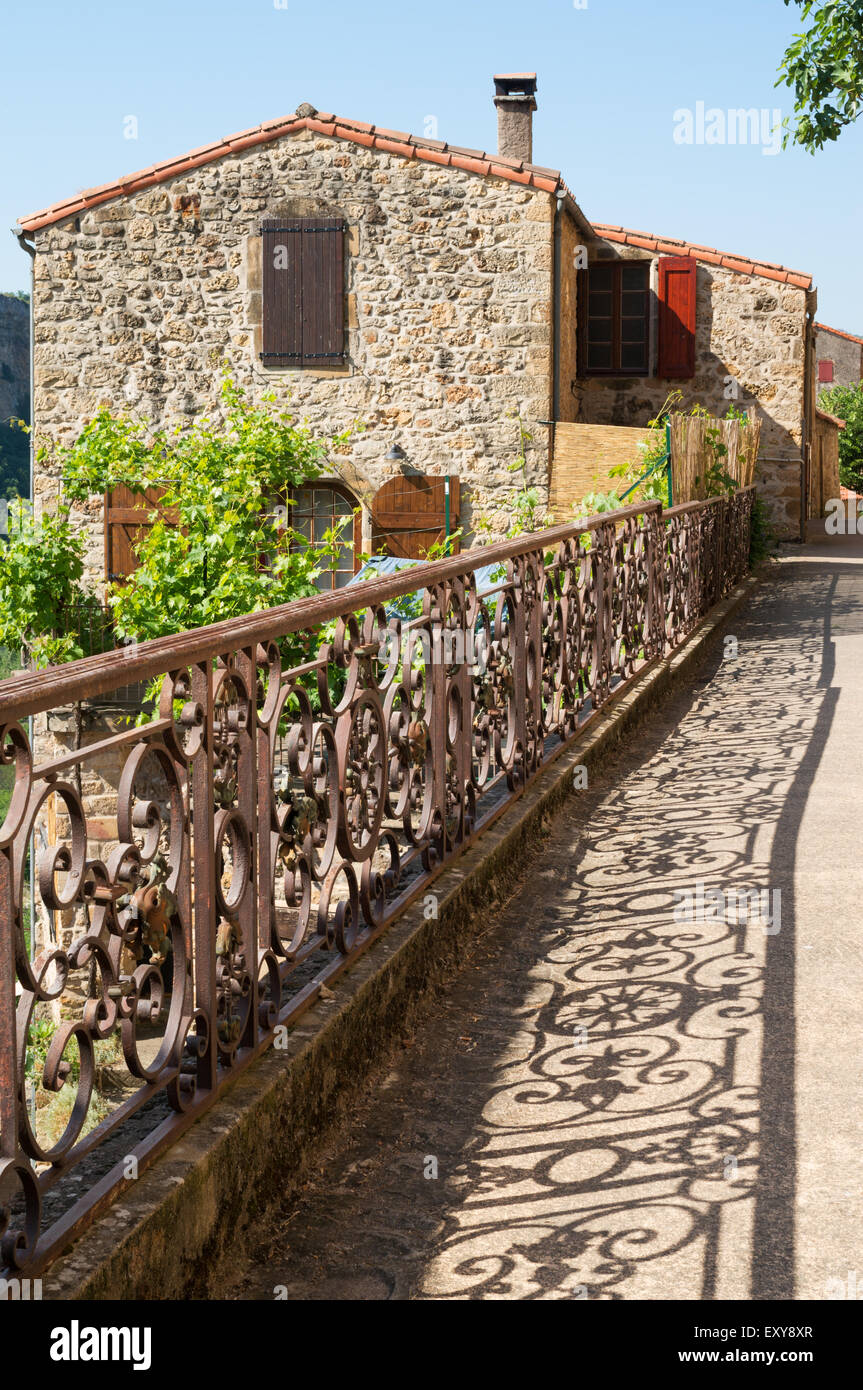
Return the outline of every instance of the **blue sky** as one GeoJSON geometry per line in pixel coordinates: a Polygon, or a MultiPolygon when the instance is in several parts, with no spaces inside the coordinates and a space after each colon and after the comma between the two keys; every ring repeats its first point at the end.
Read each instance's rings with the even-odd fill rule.
{"type": "Polygon", "coordinates": [[[560,169],[588,217],[703,243],[813,272],[819,292],[819,319],[863,334],[863,288],[856,267],[863,201],[860,178],[863,122],[814,158],[796,149],[768,155],[761,145],[675,143],[675,111],[744,108],[790,113],[790,92],[773,86],[782,51],[800,21],[798,9],[773,0],[536,0],[436,0],[436,4],[388,0],[171,0],[42,2],[7,8],[0,26],[5,62],[0,107],[0,195],[4,220],[0,238],[0,289],[28,288],[28,260],[7,231],[22,213],[294,109],[300,103],[420,134],[435,117],[439,139],[493,150],[497,131],[491,80],[493,72],[537,70],[539,83],[534,160],[560,169]],[[127,139],[129,115],[137,120],[138,139],[127,139]]]}

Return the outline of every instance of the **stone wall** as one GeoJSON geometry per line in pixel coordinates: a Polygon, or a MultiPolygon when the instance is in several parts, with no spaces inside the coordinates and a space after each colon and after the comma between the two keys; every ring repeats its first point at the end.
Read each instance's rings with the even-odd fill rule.
{"type": "MultiPolygon", "coordinates": [[[[505,529],[520,416],[532,438],[527,449],[527,480],[545,495],[547,487],[547,430],[551,402],[553,196],[514,183],[368,149],[305,131],[200,168],[152,189],[111,202],[36,233],[35,417],[38,436],[70,441],[100,405],[131,410],[157,425],[215,409],[223,362],[256,393],[274,389],[324,436],[361,419],[366,427],[332,464],[359,491],[373,492],[394,470],[384,457],[393,443],[401,444],[410,465],[429,474],[457,473],[462,479],[462,522],[470,532],[476,511],[488,513],[505,529]],[[261,218],[338,210],[348,224],[347,286],[348,366],[340,372],[264,369],[260,360],[261,218]]],[[[103,569],[102,502],[94,498],[88,517],[90,575],[101,580],[103,569]]],[[[57,491],[51,468],[39,472],[37,492],[57,491]]]]}
{"type": "Polygon", "coordinates": [[[817,361],[830,360],[834,366],[833,383],[822,383],[822,389],[828,389],[830,384],[836,384],[846,386],[857,385],[863,377],[863,345],[857,340],[842,336],[822,326],[815,324],[815,352],[817,361]]]}
{"type": "MultiPolygon", "coordinates": [[[[800,522],[806,343],[807,291],[798,288],[698,262],[696,281],[696,373],[691,380],[671,381],[654,377],[580,378],[575,387],[576,407],[572,418],[585,423],[643,426],[662,406],[669,392],[680,388],[683,411],[698,403],[714,415],[723,416],[731,403],[744,410],[754,406],[763,423],[757,481],[770,506],[774,527],[779,535],[799,534],[800,522]]],[[[636,248],[596,241],[590,249],[591,260],[602,247],[613,257],[655,259],[636,248]]],[[[653,323],[651,359],[655,370],[657,337],[653,323]]]]}

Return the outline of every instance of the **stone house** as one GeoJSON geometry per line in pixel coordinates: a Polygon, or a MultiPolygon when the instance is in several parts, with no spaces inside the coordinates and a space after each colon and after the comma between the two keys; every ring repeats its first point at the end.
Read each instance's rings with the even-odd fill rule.
{"type": "Polygon", "coordinates": [[[823,389],[835,384],[846,386],[857,385],[863,378],[863,338],[816,322],[814,326],[817,373],[817,389],[823,389]]]}
{"type": "MultiPolygon", "coordinates": [[[[133,411],[157,425],[213,409],[224,361],[243,386],[285,390],[298,414],[325,435],[361,419],[366,426],[332,462],[332,476],[296,500],[295,524],[306,532],[359,503],[361,516],[334,583],[349,580],[361,547],[419,555],[431,540],[460,524],[469,540],[479,513],[504,530],[523,431],[526,481],[547,504],[554,482],[556,431],[582,423],[644,426],[672,388],[723,413],[731,399],[763,416],[761,478],[781,533],[797,533],[803,513],[813,404],[812,278],[777,266],[587,221],[559,172],[531,161],[536,75],[511,73],[494,78],[500,148],[491,154],[321,113],[310,106],[21,218],[18,238],[33,258],[35,440],[70,440],[100,405],[133,411]]],[[[134,497],[94,499],[87,518],[89,576],[96,582],[128,570],[137,524],[134,497]]],[[[35,476],[36,494],[48,498],[59,485],[48,467],[35,476]]]]}
{"type": "Polygon", "coordinates": [[[776,531],[783,536],[801,535],[815,419],[813,319],[817,300],[811,276],[774,264],[639,231],[594,222],[578,304],[578,369],[558,418],[593,425],[642,426],[659,412],[670,391],[680,391],[683,411],[698,403],[714,415],[724,415],[732,404],[742,410],[755,409],[762,423],[757,484],[769,502],[776,531]]]}

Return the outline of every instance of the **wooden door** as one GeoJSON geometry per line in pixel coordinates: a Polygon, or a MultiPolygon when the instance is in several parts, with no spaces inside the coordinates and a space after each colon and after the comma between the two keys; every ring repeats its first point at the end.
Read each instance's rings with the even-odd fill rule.
{"type": "MultiPolygon", "coordinates": [[[[374,554],[384,553],[411,559],[424,559],[433,543],[444,541],[446,533],[447,489],[449,485],[449,533],[458,529],[460,501],[458,477],[399,475],[385,483],[376,495],[372,507],[372,540],[374,554]]],[[[452,542],[452,553],[458,552],[458,540],[452,542]]]]}

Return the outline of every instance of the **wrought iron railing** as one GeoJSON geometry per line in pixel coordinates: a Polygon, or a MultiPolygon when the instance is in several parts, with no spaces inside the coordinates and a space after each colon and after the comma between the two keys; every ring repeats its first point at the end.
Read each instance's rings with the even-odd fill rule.
{"type": "Polygon", "coordinates": [[[0,682],[0,753],[16,780],[0,838],[0,1187],[2,1255],[7,1274],[38,1273],[125,1184],[200,1115],[238,1071],[276,1041],[321,992],[483,829],[638,671],[672,651],[747,570],[752,489],[663,512],[659,503],[641,504],[239,619],[0,682]],[[27,717],[163,676],[161,701],[150,720],[42,760],[24,732],[27,717]],[[25,856],[36,837],[36,919],[25,932],[25,856]],[[414,618],[387,617],[387,607],[418,588],[414,618]],[[501,569],[486,592],[477,593],[474,570],[492,563],[501,569]],[[107,766],[118,769],[113,792],[105,791],[107,766]]]}

